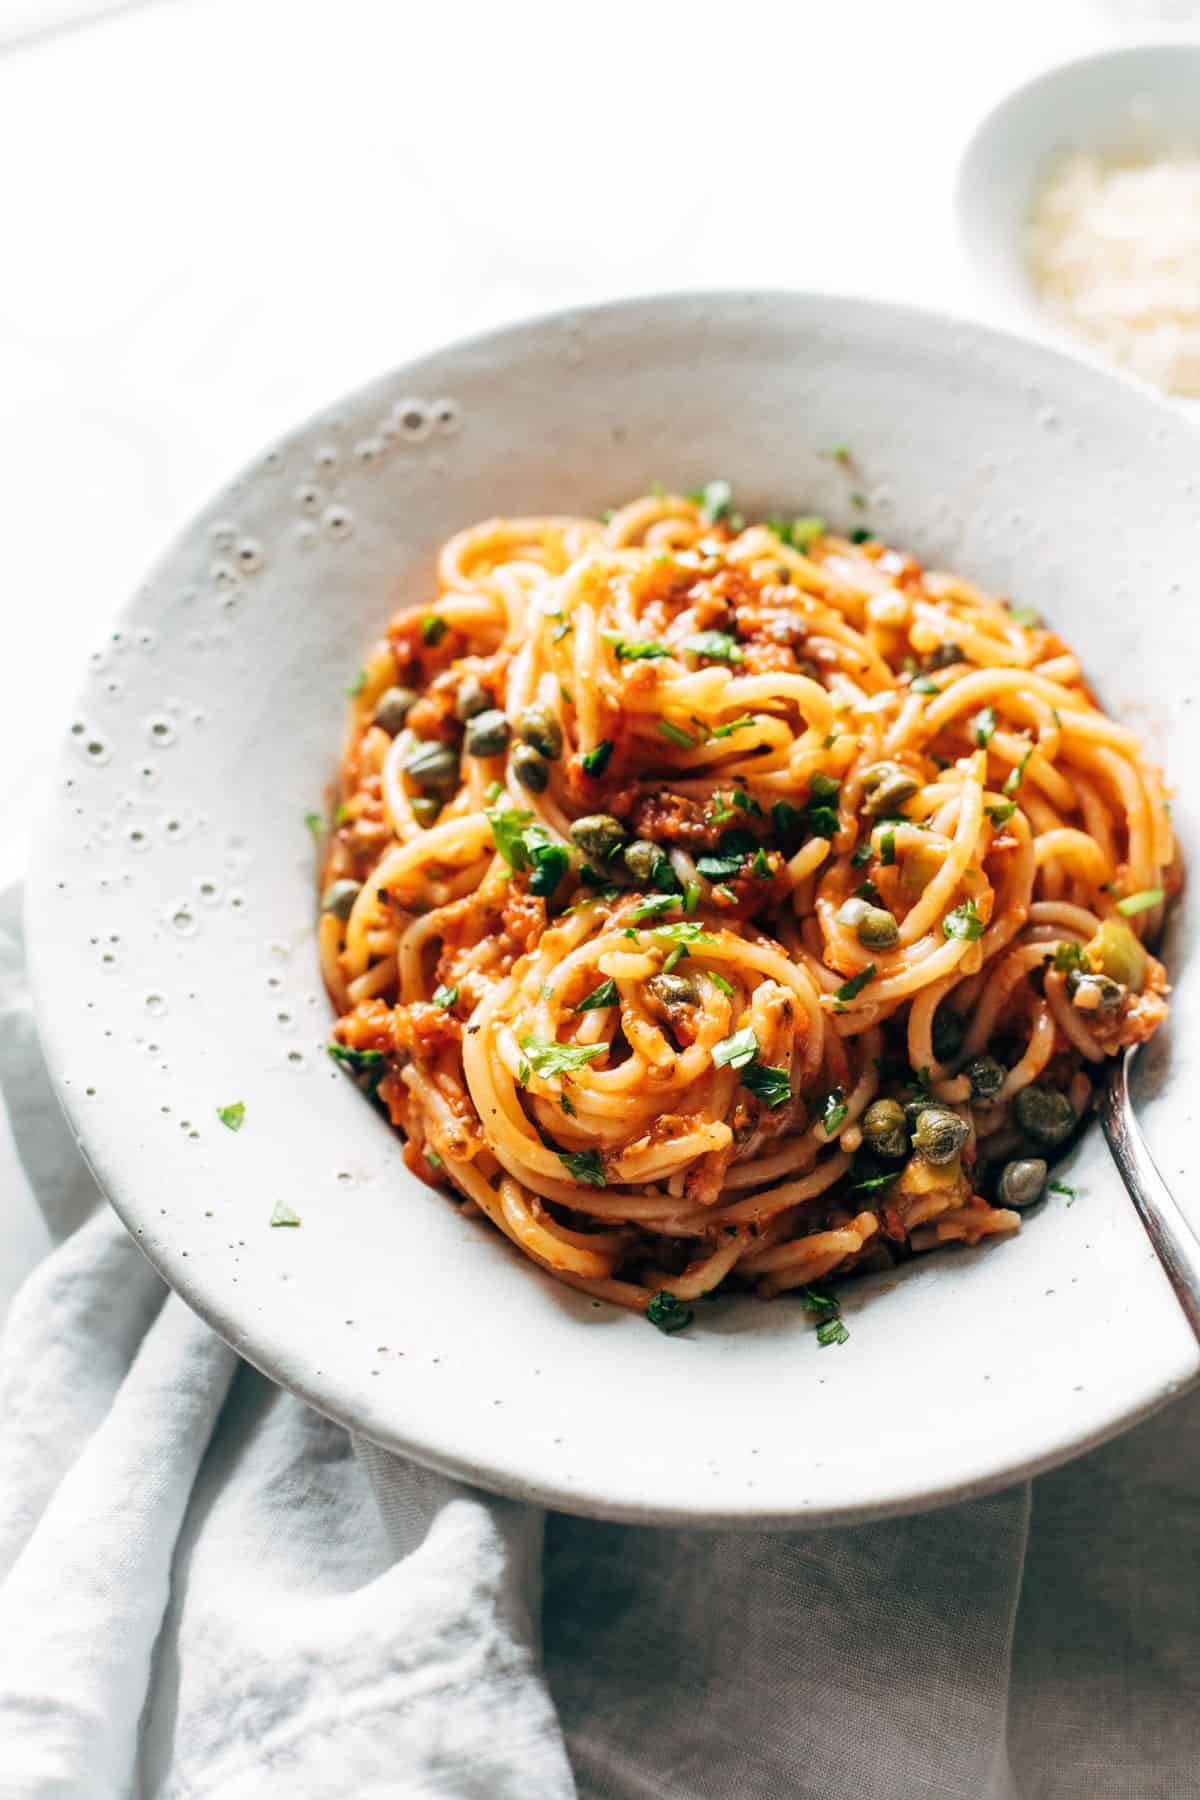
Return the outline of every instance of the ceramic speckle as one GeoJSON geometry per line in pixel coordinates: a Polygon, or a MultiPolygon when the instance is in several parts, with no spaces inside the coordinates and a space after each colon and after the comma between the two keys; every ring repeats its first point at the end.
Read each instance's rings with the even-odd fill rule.
{"type": "MultiPolygon", "coordinates": [[[[863,490],[898,542],[1039,610],[1080,648],[1108,708],[1131,717],[1152,697],[1157,745],[1178,782],[1174,819],[1186,852],[1196,856],[1200,544],[1190,427],[1138,390],[1017,339],[900,308],[819,297],[727,294],[641,301],[539,321],[443,351],[376,383],[263,457],[183,535],[127,610],[63,723],[63,760],[27,894],[33,973],[48,1056],[74,1129],[112,1201],[167,1279],[245,1355],[319,1408],[385,1444],[486,1486],[609,1517],[756,1525],[833,1522],[929,1505],[1003,1484],[1117,1431],[1197,1379],[1198,1355],[1095,1132],[1068,1159],[1078,1205],[1047,1207],[1012,1241],[927,1259],[847,1291],[848,1345],[821,1351],[796,1305],[736,1299],[702,1308],[695,1329],[675,1338],[553,1283],[406,1171],[396,1138],[328,1059],[314,936],[314,848],[304,815],[321,804],[338,755],[348,678],[396,605],[428,594],[437,547],[459,528],[496,513],[599,511],[663,478],[686,489],[727,476],[746,512],[803,511],[856,522],[845,478],[821,447],[851,441],[863,490]],[[239,1099],[247,1111],[237,1134],[221,1128],[215,1110],[239,1099]],[[277,1202],[302,1216],[299,1228],[271,1229],[277,1202]]],[[[1185,1101],[1200,1076],[1200,1039],[1178,1029],[1151,1057],[1142,1114],[1156,1156],[1188,1204],[1197,1167],[1185,1101]]],[[[1193,1017],[1200,1000],[1186,895],[1168,945],[1177,1018],[1193,1017]]]]}

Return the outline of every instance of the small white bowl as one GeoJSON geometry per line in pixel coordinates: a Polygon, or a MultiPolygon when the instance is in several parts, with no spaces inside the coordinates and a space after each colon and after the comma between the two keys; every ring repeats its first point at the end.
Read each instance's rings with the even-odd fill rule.
{"type": "Polygon", "coordinates": [[[977,288],[977,301],[987,315],[1111,367],[1085,340],[1069,332],[1036,298],[1027,264],[1026,235],[1034,201],[1058,159],[1075,151],[1119,159],[1140,157],[1183,144],[1200,144],[1200,43],[1144,45],[1106,52],[1055,67],[1010,94],[982,121],[966,148],[959,172],[956,201],[959,231],[977,288]]]}

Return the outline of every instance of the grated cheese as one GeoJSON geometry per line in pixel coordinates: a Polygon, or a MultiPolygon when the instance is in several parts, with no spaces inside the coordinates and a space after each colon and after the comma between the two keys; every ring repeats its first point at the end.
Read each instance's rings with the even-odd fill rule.
{"type": "Polygon", "coordinates": [[[1083,153],[1066,159],[1043,189],[1035,206],[1029,234],[1029,266],[1040,299],[1062,324],[1133,373],[1170,393],[1200,397],[1200,152],[1179,151],[1149,162],[1116,164],[1083,153]]]}

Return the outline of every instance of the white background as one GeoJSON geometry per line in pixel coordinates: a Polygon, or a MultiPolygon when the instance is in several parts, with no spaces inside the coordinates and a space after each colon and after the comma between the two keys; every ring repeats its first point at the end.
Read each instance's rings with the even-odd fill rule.
{"type": "Polygon", "coordinates": [[[950,202],[958,153],[981,114],[1009,87],[1042,65],[1107,42],[1195,29],[1198,10],[1189,4],[1045,0],[703,4],[377,3],[360,0],[185,0],[92,17],[106,0],[10,0],[0,23],[0,259],[0,517],[3,521],[0,741],[5,827],[0,832],[0,882],[19,875],[49,749],[68,714],[77,674],[111,614],[190,512],[267,441],[344,389],[436,342],[525,313],[633,291],[692,286],[813,285],[971,308],[950,202]]]}

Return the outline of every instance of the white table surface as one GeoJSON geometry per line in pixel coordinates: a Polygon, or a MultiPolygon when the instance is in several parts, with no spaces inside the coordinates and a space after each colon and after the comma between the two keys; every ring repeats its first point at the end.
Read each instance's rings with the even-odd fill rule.
{"type": "MultiPolygon", "coordinates": [[[[1115,41],[1195,32],[1200,11],[1190,0],[1007,0],[1001,7],[942,0],[710,4],[388,4],[362,0],[178,0],[94,17],[104,0],[13,0],[0,18],[0,380],[0,514],[6,547],[0,573],[0,887],[20,876],[47,766],[86,656],[148,564],[209,493],[264,444],[347,387],[440,341],[527,313],[635,291],[702,286],[811,286],[978,309],[956,241],[951,198],[958,153],[984,109],[1039,66],[1115,41]]],[[[0,1266],[0,1302],[35,1248],[36,1233],[14,1222],[0,1266]]]]}

